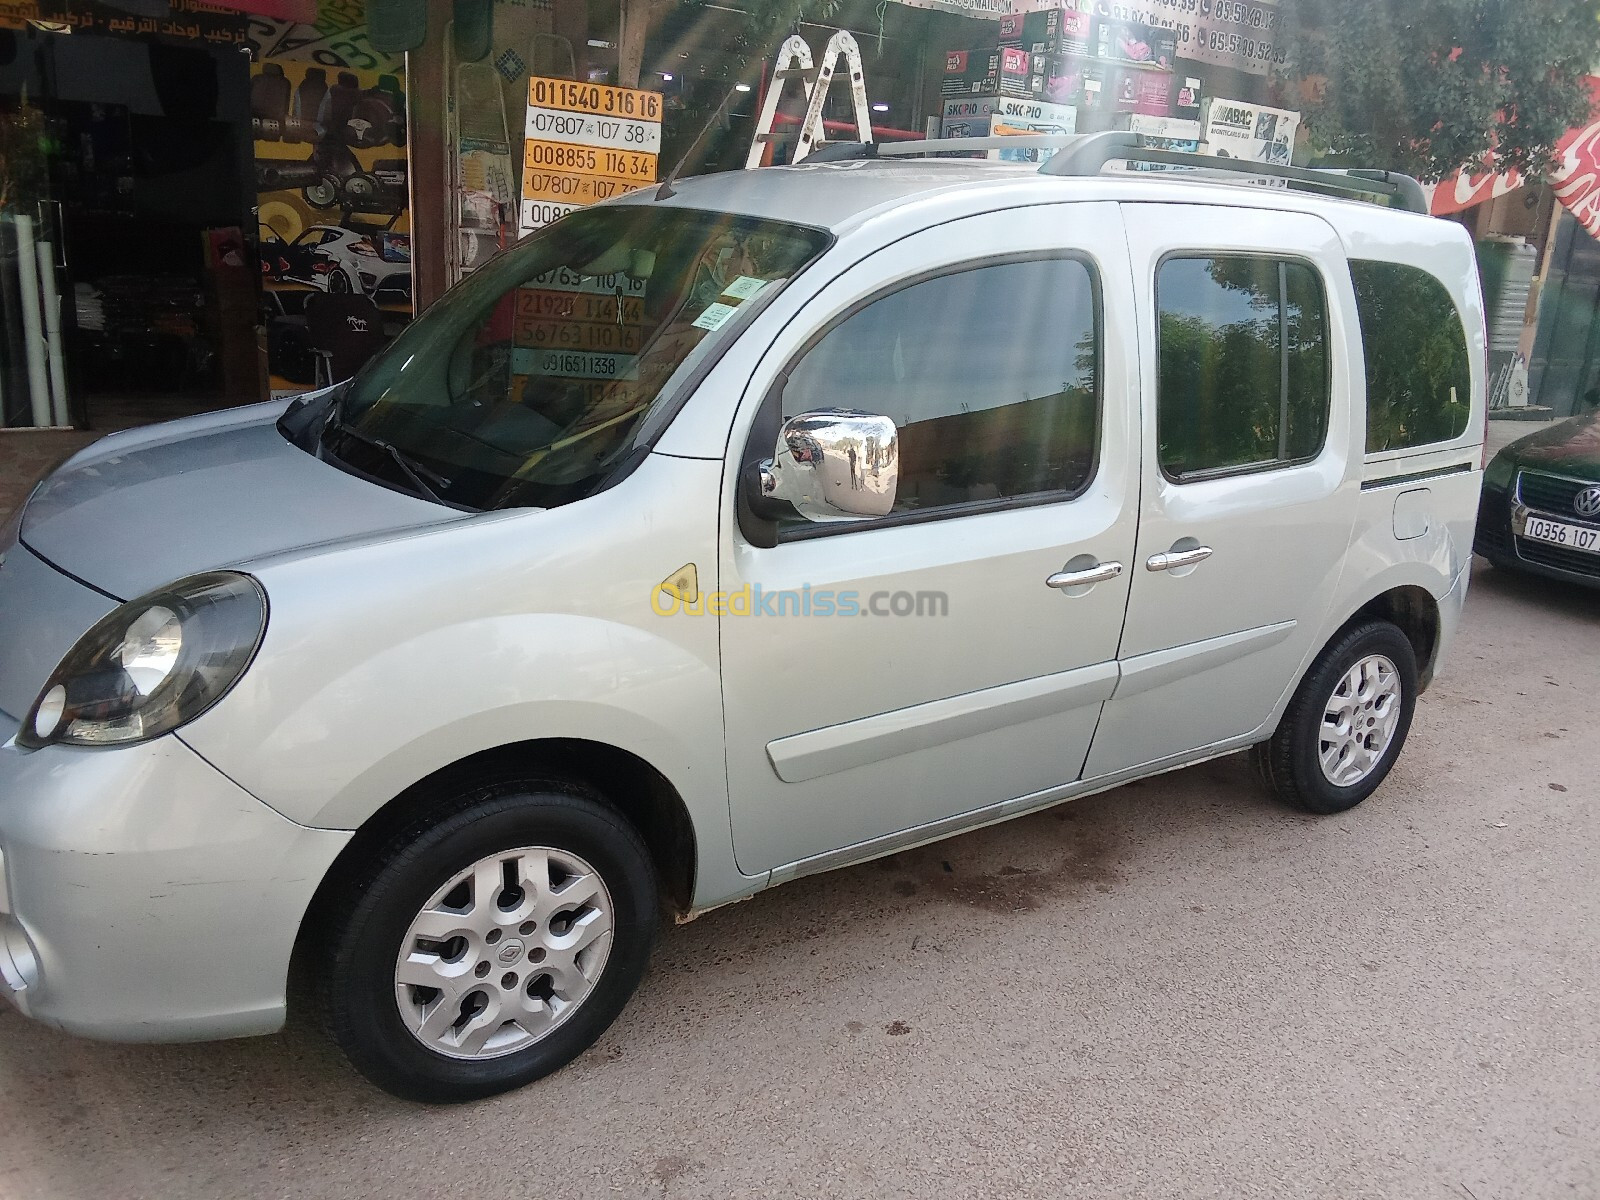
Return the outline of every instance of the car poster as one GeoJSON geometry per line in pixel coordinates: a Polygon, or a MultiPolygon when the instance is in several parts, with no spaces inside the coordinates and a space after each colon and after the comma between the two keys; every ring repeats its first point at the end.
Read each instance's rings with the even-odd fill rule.
{"type": "Polygon", "coordinates": [[[251,66],[251,98],[258,227],[257,231],[272,391],[277,394],[314,387],[316,356],[306,334],[305,305],[310,295],[334,294],[372,301],[387,333],[396,332],[412,315],[404,76],[397,72],[360,70],[272,57],[251,66]]]}

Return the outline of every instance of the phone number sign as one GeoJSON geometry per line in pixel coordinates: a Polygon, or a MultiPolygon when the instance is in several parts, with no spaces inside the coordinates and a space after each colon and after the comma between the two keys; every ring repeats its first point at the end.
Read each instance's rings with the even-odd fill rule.
{"type": "Polygon", "coordinates": [[[661,141],[661,95],[653,92],[535,77],[529,80],[528,106],[525,111],[521,233],[531,232],[579,207],[655,182],[661,141]]]}
{"type": "Polygon", "coordinates": [[[1078,7],[1092,10],[1096,16],[1142,23],[1171,30],[1176,34],[1176,55],[1182,58],[1263,76],[1285,60],[1277,0],[1087,0],[1078,7]]]}

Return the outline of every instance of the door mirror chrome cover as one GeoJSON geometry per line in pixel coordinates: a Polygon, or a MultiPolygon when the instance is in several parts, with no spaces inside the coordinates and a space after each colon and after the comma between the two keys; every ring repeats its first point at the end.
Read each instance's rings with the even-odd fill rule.
{"type": "Polygon", "coordinates": [[[772,458],[757,464],[748,481],[751,508],[769,520],[791,509],[810,522],[822,523],[879,518],[889,515],[895,503],[898,481],[898,433],[893,421],[885,416],[843,409],[823,409],[800,414],[783,423],[772,458]]]}

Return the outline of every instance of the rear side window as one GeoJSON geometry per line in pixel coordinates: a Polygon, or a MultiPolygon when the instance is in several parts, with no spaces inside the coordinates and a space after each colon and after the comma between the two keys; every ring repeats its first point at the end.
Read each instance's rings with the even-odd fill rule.
{"type": "Polygon", "coordinates": [[[1161,468],[1168,477],[1184,482],[1232,473],[1270,469],[1316,458],[1325,443],[1329,403],[1327,332],[1324,291],[1316,271],[1304,263],[1267,257],[1233,255],[1167,258],[1158,269],[1158,432],[1161,468]]]}
{"type": "Polygon", "coordinates": [[[1426,271],[1410,266],[1385,262],[1352,260],[1350,264],[1364,346],[1368,416],[1367,451],[1373,453],[1451,440],[1465,433],[1470,415],[1471,377],[1466,339],[1461,316],[1444,284],[1426,271]]]}
{"type": "Polygon", "coordinates": [[[924,513],[1033,498],[1065,499],[1084,490],[1095,467],[1099,416],[1098,289],[1089,265],[1071,257],[991,264],[930,278],[876,298],[832,327],[792,366],[781,400],[784,420],[815,409],[843,407],[889,416],[898,427],[901,472],[894,514],[924,513]]]}

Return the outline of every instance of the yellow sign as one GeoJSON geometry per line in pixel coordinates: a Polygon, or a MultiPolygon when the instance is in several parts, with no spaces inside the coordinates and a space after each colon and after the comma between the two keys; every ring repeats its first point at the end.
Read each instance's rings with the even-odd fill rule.
{"type": "Polygon", "coordinates": [[[525,171],[539,168],[593,174],[622,179],[637,183],[655,181],[657,155],[639,152],[530,139],[525,142],[524,163],[525,171]]]}
{"type": "Polygon", "coordinates": [[[529,105],[656,122],[662,118],[662,98],[660,93],[557,79],[534,77],[529,80],[529,105]]]}

